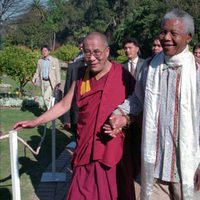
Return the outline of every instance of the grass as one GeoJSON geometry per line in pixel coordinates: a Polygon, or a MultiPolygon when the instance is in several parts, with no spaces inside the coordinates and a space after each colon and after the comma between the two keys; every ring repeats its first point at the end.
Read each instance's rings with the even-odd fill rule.
{"type": "MultiPolygon", "coordinates": [[[[46,137],[42,145],[39,155],[35,156],[26,148],[20,143],[18,143],[19,168],[20,180],[21,192],[22,200],[32,200],[35,195],[35,190],[40,182],[42,174],[46,169],[51,162],[51,128],[49,128],[50,124],[48,125],[46,137]]],[[[12,198],[12,189],[11,176],[9,152],[9,143],[8,139],[3,139],[5,140],[0,140],[0,199],[11,200],[12,198]]],[[[39,108],[31,108],[27,109],[15,108],[0,108],[0,129],[3,134],[7,134],[11,130],[13,125],[16,121],[23,120],[32,119],[42,114],[43,110],[39,108]]],[[[35,151],[37,147],[43,134],[43,126],[39,126],[39,127],[32,129],[23,130],[18,133],[18,136],[22,137],[35,151]]],[[[71,139],[71,134],[61,129],[60,128],[61,123],[58,119],[56,122],[56,156],[57,158],[65,148],[67,144],[71,139]]],[[[2,82],[5,83],[13,85],[11,89],[13,92],[19,85],[13,80],[6,76],[2,76],[2,82]]],[[[32,95],[40,95],[40,89],[35,87],[28,83],[24,89],[33,91],[32,95]]],[[[66,79],[65,78],[65,72],[62,72],[62,80],[66,79]]]]}
{"type": "MultiPolygon", "coordinates": [[[[51,162],[51,144],[51,129],[47,128],[47,132],[46,137],[42,145],[39,155],[36,156],[32,155],[28,149],[24,149],[24,146],[19,142],[19,152],[18,150],[19,158],[19,168],[21,189],[22,199],[27,200],[31,199],[34,195],[34,191],[37,187],[40,182],[41,176],[47,167],[51,162]]],[[[0,140],[0,162],[1,160],[0,169],[0,199],[11,200],[12,190],[10,171],[9,148],[9,144],[8,139],[0,140]]],[[[11,108],[7,109],[3,108],[0,113],[1,117],[1,130],[5,135],[9,131],[14,123],[18,120],[24,120],[31,119],[40,114],[42,110],[35,108],[33,113],[32,110],[22,110],[18,108],[11,108]]],[[[43,133],[43,126],[39,126],[38,128],[30,129],[21,131],[17,134],[26,141],[32,146],[32,148],[36,149],[40,141],[41,137],[43,133]]],[[[59,155],[65,148],[70,139],[70,135],[63,131],[56,129],[56,157],[60,156],[59,155]]],[[[60,122],[57,121],[56,125],[57,129],[60,125],[60,122]]]]}
{"type": "MultiPolygon", "coordinates": [[[[3,92],[8,92],[14,93],[19,90],[19,83],[15,81],[11,78],[5,75],[2,76],[0,81],[3,83],[10,84],[11,86],[12,87],[3,92]]],[[[41,96],[41,91],[40,87],[35,86],[30,82],[28,82],[25,86],[24,88],[25,92],[26,95],[27,93],[27,96],[41,96]]],[[[64,85],[66,77],[66,70],[61,70],[61,81],[63,85],[62,88],[64,88],[64,85]]],[[[4,91],[0,91],[2,92],[4,91]]]]}
{"type": "MultiPolygon", "coordinates": [[[[10,93],[17,91],[19,88],[19,83],[15,81],[9,77],[5,75],[3,75],[1,79],[2,83],[6,83],[11,85],[11,86],[10,90],[9,88],[7,92],[12,92],[10,93]]],[[[33,96],[39,96],[41,95],[41,91],[39,87],[34,86],[32,83],[28,82],[24,88],[24,90],[28,92],[29,91],[31,92],[33,96]]]]}

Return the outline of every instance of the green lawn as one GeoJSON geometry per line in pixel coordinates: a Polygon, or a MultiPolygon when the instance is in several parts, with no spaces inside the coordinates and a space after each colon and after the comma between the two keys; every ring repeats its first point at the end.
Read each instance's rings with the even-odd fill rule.
{"type": "MultiPolygon", "coordinates": [[[[21,188],[22,200],[32,200],[35,194],[34,191],[40,181],[41,176],[44,171],[51,162],[51,144],[51,130],[48,127],[46,137],[42,145],[42,147],[38,156],[34,156],[28,149],[25,149],[23,145],[19,142],[19,162],[20,182],[21,188]]],[[[3,139],[5,140],[0,140],[0,199],[11,200],[12,191],[10,171],[9,146],[8,139],[3,139]]],[[[1,108],[0,115],[0,122],[1,130],[3,134],[7,134],[9,130],[11,130],[12,125],[17,121],[31,119],[41,114],[42,110],[38,108],[34,108],[22,110],[19,108],[1,108]]],[[[41,137],[43,133],[43,126],[39,126],[38,128],[19,131],[18,135],[26,141],[35,149],[36,149],[40,141],[41,137]]],[[[56,125],[56,156],[58,157],[59,155],[65,148],[70,139],[71,135],[67,132],[63,130],[59,130],[61,124],[59,120],[57,120],[56,125]]]]}
{"type": "MultiPolygon", "coordinates": [[[[40,87],[35,86],[30,82],[28,82],[25,86],[24,88],[25,92],[26,95],[29,96],[41,96],[41,91],[40,87]]],[[[15,81],[11,78],[5,75],[2,76],[0,81],[3,83],[10,84],[11,86],[11,88],[7,89],[6,88],[6,92],[10,92],[12,93],[18,90],[19,88],[19,83],[15,81]]],[[[66,76],[66,70],[61,70],[61,81],[63,85],[62,86],[63,89],[64,87],[66,76]]]]}
{"type": "MultiPolygon", "coordinates": [[[[9,77],[5,75],[3,75],[1,79],[2,83],[10,84],[11,86],[11,88],[7,89],[6,92],[10,92],[13,93],[18,90],[19,90],[19,83],[15,81],[9,77]]],[[[33,96],[39,96],[41,95],[41,91],[39,87],[35,86],[30,82],[28,82],[25,86],[24,88],[25,92],[26,95],[28,96],[32,95],[33,96]]]]}
{"type": "MultiPolygon", "coordinates": [[[[42,145],[39,155],[35,156],[26,148],[19,142],[19,166],[20,180],[22,200],[30,200],[34,199],[35,194],[35,190],[40,181],[42,174],[51,162],[51,129],[47,128],[47,132],[46,137],[42,145]]],[[[10,169],[9,146],[9,139],[5,139],[0,141],[0,199],[5,200],[11,200],[12,198],[11,171],[10,169]]],[[[43,110],[39,108],[28,108],[24,109],[18,108],[0,108],[0,129],[4,136],[6,134],[12,129],[12,127],[16,121],[22,120],[33,119],[33,118],[42,114],[43,110]]],[[[43,134],[43,126],[40,126],[34,129],[22,130],[17,134],[26,141],[35,151],[43,134]]],[[[61,123],[59,119],[56,122],[56,156],[57,158],[65,148],[67,144],[71,139],[71,134],[65,131],[60,128],[61,123]]],[[[12,86],[8,92],[12,92],[19,88],[19,84],[4,74],[1,78],[2,83],[10,84],[12,86]]],[[[30,82],[24,87],[25,91],[31,91],[31,96],[40,96],[41,94],[40,88],[33,86],[30,82]]],[[[63,85],[66,75],[66,71],[61,70],[61,78],[63,81],[63,85]]],[[[49,122],[48,127],[51,125],[49,122]]]]}

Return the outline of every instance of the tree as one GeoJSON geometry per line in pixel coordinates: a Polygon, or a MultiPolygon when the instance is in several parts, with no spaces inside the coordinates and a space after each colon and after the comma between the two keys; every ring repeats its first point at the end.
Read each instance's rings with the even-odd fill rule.
{"type": "Polygon", "coordinates": [[[12,42],[11,43],[11,44],[18,45],[22,45],[27,46],[33,49],[39,47],[44,44],[48,43],[52,36],[52,34],[49,34],[49,30],[50,30],[47,25],[46,27],[45,21],[46,23],[47,17],[46,10],[41,0],[33,0],[32,2],[28,4],[26,11],[22,15],[18,16],[15,20],[12,21],[12,25],[10,25],[10,29],[8,30],[7,39],[12,42]]]}
{"type": "Polygon", "coordinates": [[[1,23],[5,21],[10,20],[21,14],[25,11],[26,5],[27,5],[25,0],[0,0],[0,21],[1,23]]]}
{"type": "Polygon", "coordinates": [[[76,46],[69,44],[65,44],[67,45],[64,45],[60,47],[53,52],[52,51],[52,55],[53,55],[59,59],[63,61],[68,62],[72,61],[78,53],[79,51],[79,50],[76,46]]]}
{"type": "MultiPolygon", "coordinates": [[[[147,57],[151,51],[151,43],[154,37],[159,34],[160,26],[160,22],[163,16],[166,11],[175,7],[183,9],[190,13],[194,18],[195,22],[196,34],[193,41],[197,42],[200,38],[200,15],[199,10],[200,4],[199,0],[161,0],[97,0],[49,0],[44,8],[42,4],[43,0],[33,0],[26,12],[22,15],[18,16],[13,22],[12,29],[7,36],[7,41],[11,41],[11,44],[20,44],[28,46],[34,49],[46,43],[54,49],[54,48],[67,43],[75,43],[79,37],[83,37],[91,31],[100,31],[104,33],[108,36],[110,44],[112,45],[111,52],[114,55],[120,47],[123,39],[127,36],[137,37],[142,46],[142,53],[143,57],[147,57]]],[[[11,0],[15,2],[19,0],[11,0]]]]}
{"type": "Polygon", "coordinates": [[[142,55],[144,57],[148,57],[151,53],[151,43],[154,37],[158,36],[160,29],[160,25],[161,19],[163,15],[166,11],[166,7],[164,3],[163,3],[158,0],[143,0],[135,7],[132,10],[124,21],[123,23],[119,24],[115,33],[114,38],[115,42],[119,43],[117,44],[122,44],[123,39],[127,37],[133,37],[137,39],[141,45],[142,55]]]}
{"type": "Polygon", "coordinates": [[[76,2],[72,1],[54,0],[49,0],[48,7],[48,12],[49,14],[48,21],[52,23],[52,25],[55,29],[57,38],[56,38],[58,42],[62,44],[70,42],[73,43],[72,40],[76,40],[76,39],[85,35],[88,33],[88,27],[86,24],[85,18],[84,17],[85,9],[82,9],[79,4],[79,6],[75,6],[74,3],[76,2]]]}
{"type": "Polygon", "coordinates": [[[185,0],[165,0],[161,1],[157,0],[148,0],[138,1],[140,0],[131,1],[135,4],[127,4],[130,3],[128,0],[118,0],[115,5],[116,5],[115,9],[117,13],[121,4],[119,3],[124,3],[125,5],[123,11],[119,11],[121,17],[121,21],[116,18],[117,25],[114,33],[114,37],[113,39],[115,43],[121,45],[123,39],[128,36],[134,37],[138,39],[142,47],[142,56],[145,57],[149,56],[151,53],[151,45],[153,38],[159,35],[161,19],[167,10],[171,10],[173,8],[177,8],[182,9],[186,11],[194,17],[196,32],[195,36],[194,36],[192,44],[199,40],[200,40],[200,28],[199,23],[200,19],[200,15],[199,11],[200,3],[198,0],[193,0],[189,1],[185,0]],[[130,11],[126,6],[132,6],[130,11]]]}
{"type": "Polygon", "coordinates": [[[25,0],[0,0],[0,49],[4,48],[3,47],[4,40],[4,36],[6,33],[5,28],[6,30],[6,26],[8,26],[10,21],[11,21],[18,16],[23,13],[26,7],[25,0]]]}
{"type": "Polygon", "coordinates": [[[22,95],[23,93],[23,89],[27,82],[31,80],[36,69],[37,60],[38,60],[40,55],[39,51],[33,51],[25,47],[19,46],[21,47],[14,46],[12,47],[7,47],[2,51],[0,53],[0,70],[1,72],[6,74],[12,78],[13,79],[19,82],[20,86],[20,91],[22,95]]]}

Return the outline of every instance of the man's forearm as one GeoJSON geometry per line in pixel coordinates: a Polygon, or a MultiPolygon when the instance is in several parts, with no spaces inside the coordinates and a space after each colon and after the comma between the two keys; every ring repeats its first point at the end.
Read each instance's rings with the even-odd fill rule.
{"type": "Polygon", "coordinates": [[[125,114],[123,115],[128,115],[130,114],[134,116],[135,116],[139,115],[142,110],[142,105],[138,98],[137,98],[135,94],[134,94],[130,96],[123,102],[124,103],[118,106],[119,109],[116,109],[114,112],[114,114],[122,115],[121,112],[121,111],[125,114]]]}
{"type": "Polygon", "coordinates": [[[42,115],[40,117],[36,118],[36,126],[37,126],[56,119],[62,115],[68,110],[69,110],[70,105],[65,105],[62,99],[62,101],[54,105],[51,109],[47,111],[42,115]]]}

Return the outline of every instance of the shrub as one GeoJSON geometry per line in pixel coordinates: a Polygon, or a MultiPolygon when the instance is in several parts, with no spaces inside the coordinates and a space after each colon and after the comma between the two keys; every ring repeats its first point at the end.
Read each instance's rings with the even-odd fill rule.
{"type": "Polygon", "coordinates": [[[72,61],[77,54],[78,54],[79,50],[76,46],[69,44],[65,44],[67,45],[64,45],[57,49],[53,52],[52,51],[52,55],[53,55],[57,58],[63,61],[67,62],[72,61]]]}
{"type": "Polygon", "coordinates": [[[30,49],[25,47],[19,46],[14,46],[10,47],[6,47],[3,51],[0,52],[0,68],[1,73],[5,73],[20,84],[20,91],[23,95],[23,89],[26,84],[31,80],[36,69],[37,60],[38,60],[40,55],[38,51],[33,51],[30,49]]]}
{"type": "Polygon", "coordinates": [[[12,87],[10,84],[2,83],[0,85],[0,89],[1,93],[4,93],[9,91],[12,87]]]}
{"type": "Polygon", "coordinates": [[[26,97],[22,99],[20,98],[0,98],[0,106],[9,107],[44,107],[44,102],[42,97],[38,96],[36,97],[26,97]]]}
{"type": "Polygon", "coordinates": [[[19,98],[1,98],[0,101],[0,106],[11,107],[21,107],[22,103],[23,100],[19,98]]]}
{"type": "Polygon", "coordinates": [[[122,63],[127,60],[127,55],[126,57],[125,53],[123,49],[119,50],[116,52],[118,53],[117,62],[122,63]]]}

